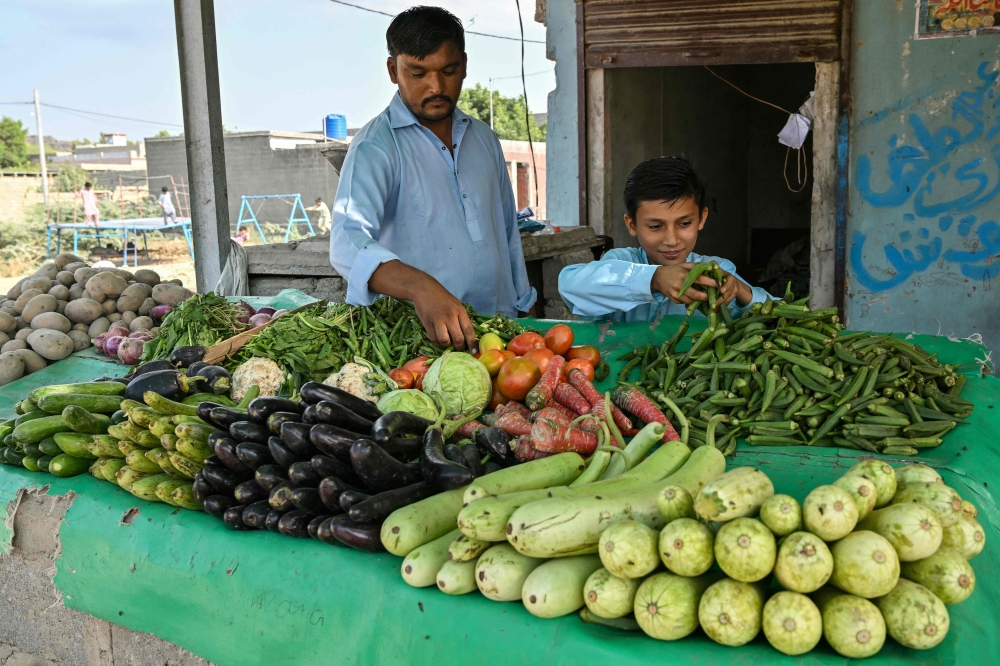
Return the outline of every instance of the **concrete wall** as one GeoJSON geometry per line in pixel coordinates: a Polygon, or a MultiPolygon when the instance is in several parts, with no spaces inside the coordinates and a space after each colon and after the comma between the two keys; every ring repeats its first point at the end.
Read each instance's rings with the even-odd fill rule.
{"type": "Polygon", "coordinates": [[[8,222],[18,224],[23,223],[25,219],[24,210],[29,207],[44,202],[41,190],[41,174],[0,174],[0,222],[8,222]]]}
{"type": "Polygon", "coordinates": [[[179,647],[151,635],[135,632],[64,606],[62,596],[52,583],[56,568],[55,560],[60,554],[59,528],[76,495],[52,496],[41,490],[20,490],[16,499],[5,508],[4,521],[13,532],[10,553],[3,554],[4,548],[0,547],[0,661],[3,666],[146,666],[153,664],[176,666],[210,666],[209,662],[179,647]]]}
{"type": "Polygon", "coordinates": [[[846,241],[848,279],[846,305],[848,324],[853,328],[906,331],[964,337],[979,333],[989,348],[1000,346],[1000,283],[995,282],[1000,266],[994,263],[1000,255],[1000,61],[1000,34],[919,40],[914,40],[915,10],[913,2],[855,2],[851,89],[853,100],[849,138],[849,194],[846,241]]]}
{"type": "MultiPolygon", "coordinates": [[[[329,204],[333,200],[339,180],[337,172],[320,152],[331,145],[319,143],[286,149],[271,149],[271,134],[265,132],[229,134],[224,140],[229,198],[230,225],[234,230],[239,214],[242,196],[249,195],[301,193],[304,205],[311,206],[316,197],[321,197],[329,204]]],[[[183,138],[146,138],[148,171],[151,190],[156,191],[170,181],[163,176],[183,177],[187,182],[187,164],[183,138]]],[[[254,211],[260,210],[257,220],[286,225],[291,207],[279,200],[253,201],[254,211]]]]}
{"type": "Polygon", "coordinates": [[[547,164],[552,168],[547,172],[546,195],[547,217],[556,225],[567,226],[579,224],[580,188],[578,165],[580,160],[578,141],[578,115],[577,108],[579,88],[577,80],[576,7],[574,0],[547,0],[547,58],[555,61],[556,87],[548,96],[546,145],[547,151],[547,164]]]}

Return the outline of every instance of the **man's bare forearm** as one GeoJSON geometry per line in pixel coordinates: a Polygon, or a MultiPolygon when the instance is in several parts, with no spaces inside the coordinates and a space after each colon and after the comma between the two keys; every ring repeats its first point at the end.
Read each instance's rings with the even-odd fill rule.
{"type": "Polygon", "coordinates": [[[368,282],[369,290],[399,299],[413,301],[415,296],[425,289],[428,280],[434,280],[431,276],[398,260],[394,260],[382,264],[373,272],[368,282]]]}

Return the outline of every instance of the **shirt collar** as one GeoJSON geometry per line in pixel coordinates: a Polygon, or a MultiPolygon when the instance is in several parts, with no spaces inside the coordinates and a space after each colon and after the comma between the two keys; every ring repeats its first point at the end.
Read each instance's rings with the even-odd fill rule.
{"type": "MultiPolygon", "coordinates": [[[[402,100],[397,90],[394,95],[388,108],[390,127],[396,129],[412,125],[419,125],[419,121],[402,100]]],[[[467,120],[468,116],[456,106],[453,112],[454,128],[468,124],[467,120]]]]}

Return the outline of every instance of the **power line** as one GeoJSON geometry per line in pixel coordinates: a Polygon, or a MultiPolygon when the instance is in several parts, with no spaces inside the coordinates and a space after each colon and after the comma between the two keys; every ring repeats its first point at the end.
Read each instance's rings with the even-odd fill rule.
{"type": "Polygon", "coordinates": [[[97,112],[72,108],[43,102],[41,105],[47,107],[70,112],[74,112],[126,121],[145,123],[160,126],[164,125],[169,126],[183,128],[182,124],[173,123],[132,118],[97,112]]]}
{"type": "MultiPolygon", "coordinates": [[[[504,36],[467,30],[464,32],[468,34],[493,38],[512,41],[533,43],[540,44],[545,44],[545,41],[535,40],[504,36]]],[[[373,9],[359,5],[350,3],[343,0],[329,0],[333,3],[355,8],[360,10],[393,18],[395,18],[395,14],[373,9]]]]}
{"type": "MultiPolygon", "coordinates": [[[[550,69],[546,70],[524,75],[524,79],[525,78],[546,74],[554,73],[554,69],[550,69]]],[[[523,76],[519,74],[515,75],[500,77],[491,77],[494,81],[498,80],[515,79],[519,79],[523,76]]]]}

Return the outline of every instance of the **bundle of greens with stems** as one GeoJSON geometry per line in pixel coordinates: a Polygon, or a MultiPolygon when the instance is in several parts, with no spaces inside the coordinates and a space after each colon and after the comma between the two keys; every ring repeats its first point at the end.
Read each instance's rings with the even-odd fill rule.
{"type": "Polygon", "coordinates": [[[209,347],[250,328],[249,324],[243,323],[238,319],[247,313],[240,305],[228,301],[222,297],[210,292],[203,295],[194,295],[171,310],[164,318],[159,328],[158,335],[144,346],[143,360],[166,359],[176,347],[199,345],[209,347]]]}
{"type": "MultiPolygon", "coordinates": [[[[788,287],[783,299],[754,304],[740,319],[733,320],[724,306],[712,298],[692,304],[684,321],[666,343],[636,349],[619,359],[628,361],[619,376],[619,383],[636,388],[670,411],[681,424],[689,426],[693,446],[713,442],[727,454],[733,453],[739,436],[751,445],[841,447],[888,455],[909,456],[940,444],[945,434],[967,420],[975,405],[959,396],[966,380],[961,367],[944,364],[918,345],[892,335],[844,331],[835,307],[809,311],[807,297],[797,300],[788,287]],[[687,334],[689,319],[699,307],[707,315],[705,330],[687,334]],[[719,433],[718,440],[709,435],[713,430],[719,433]]],[[[712,275],[711,265],[699,272],[712,275]]]]}
{"type": "MultiPolygon", "coordinates": [[[[375,387],[395,385],[383,374],[420,355],[435,358],[450,350],[438,347],[430,341],[411,303],[390,298],[381,298],[368,308],[343,304],[319,305],[280,317],[259,333],[230,360],[229,364],[238,365],[254,356],[266,357],[276,362],[291,374],[296,387],[307,381],[322,381],[347,363],[358,359],[362,365],[370,364],[369,370],[378,377],[373,380],[375,387]]],[[[501,315],[487,316],[479,315],[466,306],[478,335],[493,331],[506,341],[527,329],[516,321],[501,315]]]]}

